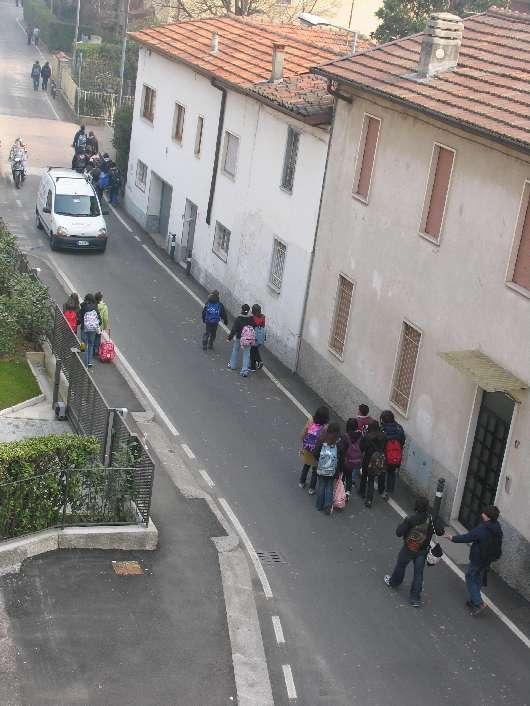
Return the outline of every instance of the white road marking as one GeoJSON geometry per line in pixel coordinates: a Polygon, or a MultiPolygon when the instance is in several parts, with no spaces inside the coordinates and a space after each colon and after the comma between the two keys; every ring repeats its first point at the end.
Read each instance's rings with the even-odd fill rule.
{"type": "Polygon", "coordinates": [[[127,230],[132,234],[133,230],[129,224],[125,221],[117,210],[112,204],[108,203],[108,206],[115,216],[127,230]]]}
{"type": "MultiPolygon", "coordinates": [[[[56,118],[59,122],[61,119],[56,110],[47,92],[44,92],[46,98],[50,107],[56,118]]],[[[26,29],[17,17],[17,22],[23,32],[27,37],[26,29]]],[[[34,47],[39,53],[42,59],[46,58],[39,46],[34,47]]]]}
{"type": "Polygon", "coordinates": [[[18,199],[16,199],[16,203],[18,207],[22,207],[22,204],[20,200],[18,199]]]}
{"type": "Polygon", "coordinates": [[[198,303],[203,306],[202,300],[178,277],[172,272],[170,268],[165,265],[145,244],[141,246],[159,266],[175,281],[198,303]]]}
{"type": "Polygon", "coordinates": [[[199,472],[209,487],[214,487],[215,483],[209,475],[206,470],[202,469],[199,469],[199,472]]]}
{"type": "Polygon", "coordinates": [[[279,616],[273,615],[271,617],[277,644],[285,644],[285,639],[281,623],[279,616]]]}
{"type": "Polygon", "coordinates": [[[231,521],[246,548],[261,583],[265,597],[268,599],[274,597],[267,577],[258,556],[246,532],[227,502],[225,498],[219,498],[219,503],[223,508],[225,512],[231,521]]]}
{"type": "Polygon", "coordinates": [[[141,238],[139,236],[135,235],[134,234],[134,239],[138,241],[139,242],[141,242],[141,238]]]}
{"type": "Polygon", "coordinates": [[[292,673],[291,666],[288,664],[282,665],[282,667],[288,698],[291,700],[297,699],[297,694],[292,673]]]}
{"type": "Polygon", "coordinates": [[[196,457],[194,453],[190,447],[185,443],[181,443],[181,447],[186,454],[190,459],[195,459],[196,457]]]}

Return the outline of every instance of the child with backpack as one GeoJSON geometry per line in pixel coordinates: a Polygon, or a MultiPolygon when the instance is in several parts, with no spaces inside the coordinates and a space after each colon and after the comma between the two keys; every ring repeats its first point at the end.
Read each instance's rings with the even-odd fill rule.
{"type": "Polygon", "coordinates": [[[345,489],[347,500],[349,500],[353,484],[357,484],[357,479],[361,468],[363,455],[360,448],[360,441],[363,433],[360,429],[356,418],[349,418],[346,424],[346,432],[349,441],[349,445],[345,455],[344,468],[344,475],[345,489]]]}
{"type": "Polygon", "coordinates": [[[394,492],[397,475],[402,461],[403,449],[406,438],[405,433],[402,426],[395,421],[393,412],[389,410],[384,410],[380,416],[380,427],[386,438],[385,451],[385,471],[378,476],[378,491],[380,496],[385,500],[394,492]]]}
{"type": "Polygon", "coordinates": [[[202,313],[202,320],[205,326],[205,330],[202,339],[202,343],[203,351],[212,350],[215,340],[218,326],[221,319],[227,325],[227,317],[224,305],[220,302],[218,290],[213,290],[210,294],[207,301],[204,306],[202,313]]]}
{"type": "Polygon", "coordinates": [[[72,293],[64,304],[63,307],[63,314],[69,325],[72,331],[76,334],[79,323],[79,318],[80,304],[78,295],[76,293],[72,293]]]}
{"type": "Polygon", "coordinates": [[[319,442],[320,436],[328,423],[330,415],[329,410],[326,406],[321,406],[315,412],[313,416],[307,422],[304,428],[301,439],[302,445],[299,454],[302,457],[303,465],[299,480],[299,487],[304,490],[308,473],[311,467],[312,470],[308,495],[314,495],[317,482],[317,466],[318,462],[315,456],[315,452],[319,442]]]}
{"type": "Polygon", "coordinates": [[[237,369],[238,363],[239,351],[242,350],[242,365],[240,375],[246,378],[250,371],[250,350],[252,345],[255,345],[255,336],[253,322],[253,318],[250,312],[250,306],[244,303],[241,308],[241,313],[235,320],[231,330],[227,338],[228,341],[233,341],[233,345],[231,357],[227,367],[232,370],[237,369]]]}
{"type": "Polygon", "coordinates": [[[315,458],[317,458],[317,476],[318,480],[316,498],[316,509],[331,514],[333,509],[334,489],[334,480],[340,478],[343,472],[344,452],[343,441],[341,437],[339,424],[331,421],[323,433],[315,451],[315,458]]]}
{"type": "Polygon", "coordinates": [[[101,332],[101,319],[97,309],[95,298],[93,294],[88,293],[80,307],[79,318],[81,329],[81,337],[82,341],[85,345],[84,357],[84,361],[87,368],[91,368],[94,354],[95,343],[97,334],[101,332]]]}
{"type": "Polygon", "coordinates": [[[371,507],[373,500],[375,479],[385,470],[385,456],[384,452],[386,440],[385,435],[381,432],[378,421],[373,421],[368,424],[366,432],[362,436],[359,442],[360,448],[363,454],[360,493],[365,499],[365,505],[368,509],[371,507]]]}
{"type": "Polygon", "coordinates": [[[254,346],[251,346],[250,353],[250,369],[254,371],[262,368],[263,366],[259,350],[260,346],[265,343],[266,339],[265,317],[262,313],[260,305],[254,304],[251,309],[255,331],[255,337],[256,341],[254,346]]]}

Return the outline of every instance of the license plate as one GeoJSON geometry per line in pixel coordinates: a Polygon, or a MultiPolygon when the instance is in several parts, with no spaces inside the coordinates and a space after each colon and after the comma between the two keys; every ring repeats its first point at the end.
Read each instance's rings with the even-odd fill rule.
{"type": "Polygon", "coordinates": [[[78,243],[79,246],[88,246],[89,244],[89,242],[85,240],[79,240],[78,243]]]}

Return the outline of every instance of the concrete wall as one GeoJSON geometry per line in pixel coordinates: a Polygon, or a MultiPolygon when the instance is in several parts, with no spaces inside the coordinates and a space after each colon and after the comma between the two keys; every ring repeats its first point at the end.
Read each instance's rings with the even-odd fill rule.
{"type": "MultiPolygon", "coordinates": [[[[523,380],[530,381],[530,299],[504,284],[525,179],[530,177],[529,158],[408,113],[382,100],[368,100],[359,94],[351,105],[339,100],[331,149],[301,354],[300,373],[345,417],[353,413],[358,403],[365,400],[376,411],[389,407],[391,385],[403,319],[415,324],[423,333],[408,416],[395,413],[410,437],[405,462],[409,482],[419,490],[432,492],[438,476],[448,479],[445,513],[457,518],[481,392],[472,381],[449,366],[437,354],[441,351],[479,349],[523,380]],[[440,244],[436,246],[418,234],[433,146],[435,141],[457,150],[440,244]],[[351,196],[363,116],[366,111],[382,120],[368,205],[351,196]],[[343,361],[328,349],[339,272],[354,280],[355,286],[343,361]]],[[[530,408],[528,393],[523,393],[523,402],[516,407],[497,498],[509,538],[519,553],[504,559],[504,571],[514,585],[528,585],[530,523],[529,500],[530,408]],[[505,487],[505,476],[511,477],[511,488],[505,487]]]]}
{"type": "MultiPolygon", "coordinates": [[[[237,313],[242,303],[260,303],[268,320],[268,346],[286,365],[293,366],[296,355],[328,142],[328,132],[289,120],[286,116],[236,92],[228,91],[224,128],[240,138],[236,178],[228,177],[222,170],[224,135],[222,144],[215,196],[210,226],[205,221],[213,166],[221,93],[206,79],[188,68],[142,50],[140,55],[125,207],[144,228],[150,224],[146,217],[156,199],[150,193],[160,183],[151,176],[152,172],[173,187],[173,193],[169,230],[177,234],[177,245],[181,240],[186,197],[198,206],[193,254],[192,275],[208,288],[218,288],[230,311],[237,313]],[[302,131],[292,195],[279,188],[289,124],[302,131]],[[288,245],[282,290],[276,293],[269,285],[274,237],[288,245]],[[228,259],[225,263],[212,250],[216,220],[231,231],[228,259]],[[157,90],[154,126],[140,116],[140,106],[144,82],[157,90]],[[175,101],[186,107],[183,139],[181,145],[171,139],[175,101]],[[145,193],[135,185],[137,159],[149,165],[149,173],[145,193]],[[201,157],[193,155],[198,114],[204,117],[201,157]]],[[[169,248],[168,241],[159,244],[169,248]]]]}

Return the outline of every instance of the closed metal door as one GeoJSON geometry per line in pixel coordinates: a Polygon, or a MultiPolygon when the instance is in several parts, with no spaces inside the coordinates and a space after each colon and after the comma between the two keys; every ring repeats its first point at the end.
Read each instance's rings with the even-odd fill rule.
{"type": "Polygon", "coordinates": [[[162,236],[167,237],[168,233],[169,222],[172,198],[172,187],[165,182],[162,182],[161,202],[160,206],[159,227],[159,231],[162,236]]]}
{"type": "Polygon", "coordinates": [[[183,258],[191,258],[194,241],[194,237],[197,215],[197,206],[188,199],[186,199],[183,223],[183,227],[181,241],[182,246],[181,251],[183,258]]]}
{"type": "Polygon", "coordinates": [[[494,503],[503,462],[509,430],[514,408],[514,402],[504,394],[499,392],[489,393],[484,391],[477,423],[459,515],[459,520],[466,528],[471,529],[479,523],[482,510],[489,505],[494,503]]]}

